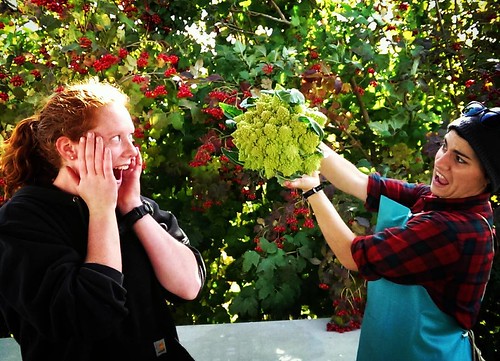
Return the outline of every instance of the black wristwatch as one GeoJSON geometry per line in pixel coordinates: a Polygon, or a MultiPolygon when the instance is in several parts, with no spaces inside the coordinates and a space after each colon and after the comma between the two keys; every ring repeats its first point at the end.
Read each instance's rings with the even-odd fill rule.
{"type": "Polygon", "coordinates": [[[121,224],[127,228],[131,228],[139,219],[143,218],[146,214],[150,214],[152,215],[154,213],[153,208],[150,202],[143,200],[142,205],[134,208],[126,214],[121,218],[121,224]]]}

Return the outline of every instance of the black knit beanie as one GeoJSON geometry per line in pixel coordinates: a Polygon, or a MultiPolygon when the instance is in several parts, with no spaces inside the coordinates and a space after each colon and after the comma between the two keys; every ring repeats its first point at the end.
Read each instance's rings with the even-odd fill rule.
{"type": "Polygon", "coordinates": [[[495,194],[500,188],[500,108],[484,108],[485,110],[477,114],[471,116],[463,115],[448,125],[448,130],[455,130],[461,137],[467,141],[477,155],[485,170],[490,181],[491,188],[490,191],[495,194]]]}

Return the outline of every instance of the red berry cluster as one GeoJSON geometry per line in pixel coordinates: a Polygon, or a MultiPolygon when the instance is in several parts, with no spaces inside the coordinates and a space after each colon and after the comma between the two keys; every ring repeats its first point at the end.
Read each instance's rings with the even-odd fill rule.
{"type": "Polygon", "coordinates": [[[208,143],[202,144],[198,149],[194,158],[189,164],[191,167],[195,167],[206,166],[212,159],[212,155],[215,153],[216,149],[213,143],[209,142],[208,143]]]}
{"type": "MultiPolygon", "coordinates": [[[[206,101],[205,100],[206,105],[202,110],[202,112],[208,115],[206,123],[208,124],[213,123],[217,124],[220,129],[225,130],[227,126],[221,120],[225,119],[223,110],[219,107],[219,103],[224,103],[234,105],[238,105],[240,100],[239,96],[238,91],[234,89],[230,90],[221,90],[217,89],[210,92],[206,101]]],[[[242,98],[245,98],[251,96],[250,92],[246,89],[242,89],[242,98]]]]}
{"type": "Polygon", "coordinates": [[[134,17],[138,13],[138,9],[135,5],[135,0],[120,0],[119,2],[119,6],[124,13],[130,18],[134,17]]]}
{"type": "Polygon", "coordinates": [[[132,79],[132,83],[133,82],[140,85],[142,84],[146,84],[146,86],[149,82],[149,78],[141,75],[134,75],[132,79]]]}
{"type": "Polygon", "coordinates": [[[251,201],[257,199],[262,183],[260,179],[255,172],[244,171],[243,167],[230,161],[226,156],[222,154],[221,148],[231,149],[234,145],[232,143],[231,138],[223,137],[216,129],[211,129],[204,136],[200,138],[201,145],[198,149],[193,159],[189,164],[192,167],[208,167],[218,173],[218,179],[213,178],[209,183],[205,178],[202,184],[196,184],[196,193],[192,208],[197,211],[205,212],[212,207],[216,205],[222,205],[224,200],[236,196],[239,201],[251,201]]]}
{"type": "Polygon", "coordinates": [[[18,56],[17,56],[13,58],[13,62],[17,65],[23,65],[26,61],[26,56],[24,55],[20,55],[18,56]]]}
{"type": "Polygon", "coordinates": [[[165,53],[161,53],[157,56],[157,59],[159,62],[163,62],[174,65],[177,64],[179,59],[178,56],[174,55],[164,54],[165,53]]]}
{"type": "Polygon", "coordinates": [[[167,64],[167,68],[164,72],[164,77],[169,77],[174,75],[178,72],[175,66],[178,62],[179,59],[178,56],[161,53],[157,57],[157,61],[160,68],[167,64]]]}
{"type": "Polygon", "coordinates": [[[149,53],[147,52],[142,52],[140,55],[139,59],[137,61],[137,67],[140,68],[144,68],[148,66],[149,62],[149,53]]]}
{"type": "Polygon", "coordinates": [[[72,9],[73,5],[68,4],[68,0],[31,0],[31,3],[38,6],[47,8],[47,9],[56,13],[60,16],[63,16],[67,10],[72,9]]]}
{"type": "Polygon", "coordinates": [[[128,51],[126,49],[122,48],[120,48],[118,52],[118,56],[122,59],[126,58],[128,55],[128,51]]]}
{"type": "Polygon", "coordinates": [[[16,75],[12,77],[11,78],[9,82],[14,86],[17,87],[21,87],[25,82],[24,78],[20,75],[16,75]]]}
{"type": "Polygon", "coordinates": [[[149,90],[145,91],[145,96],[149,98],[156,98],[167,95],[168,93],[166,89],[165,85],[157,85],[153,90],[149,90]]]}
{"type": "Polygon", "coordinates": [[[327,331],[333,331],[341,333],[351,331],[360,328],[365,306],[365,299],[361,297],[350,297],[342,296],[334,301],[333,300],[334,313],[327,325],[327,331]]]}
{"type": "Polygon", "coordinates": [[[269,64],[265,64],[262,68],[262,70],[265,74],[269,75],[273,73],[274,69],[273,65],[269,64]]]}
{"type": "Polygon", "coordinates": [[[361,323],[358,321],[352,320],[348,320],[345,324],[341,325],[337,324],[333,322],[328,322],[327,325],[326,330],[330,332],[335,332],[342,333],[347,332],[358,329],[361,327],[361,323]]]}
{"type": "Polygon", "coordinates": [[[193,97],[193,95],[188,85],[183,83],[182,82],[179,86],[177,96],[177,98],[186,98],[193,97]]]}
{"type": "Polygon", "coordinates": [[[122,59],[118,56],[117,56],[110,54],[106,54],[101,57],[101,58],[96,60],[93,64],[93,68],[97,71],[102,71],[108,69],[115,64],[119,63],[122,59]]]}
{"type": "Polygon", "coordinates": [[[209,107],[205,108],[201,111],[211,116],[211,118],[217,120],[221,120],[224,118],[224,114],[223,110],[219,107],[209,107]]]}
{"type": "MultiPolygon", "coordinates": [[[[285,203],[280,203],[276,202],[276,207],[264,221],[264,224],[256,229],[258,235],[265,237],[268,241],[273,242],[280,248],[284,248],[285,234],[293,234],[307,228],[314,228],[316,225],[309,207],[296,190],[290,190],[284,189],[282,195],[285,203]]],[[[254,250],[259,251],[260,247],[258,242],[254,250]]]]}
{"type": "Polygon", "coordinates": [[[90,49],[92,46],[92,40],[86,37],[80,37],[78,42],[80,47],[83,49],[90,49]]]}
{"type": "Polygon", "coordinates": [[[467,98],[469,101],[476,100],[487,102],[492,102],[491,106],[500,106],[500,89],[496,86],[500,81],[500,71],[484,71],[477,75],[475,79],[469,79],[464,82],[464,85],[467,91],[467,98]]]}

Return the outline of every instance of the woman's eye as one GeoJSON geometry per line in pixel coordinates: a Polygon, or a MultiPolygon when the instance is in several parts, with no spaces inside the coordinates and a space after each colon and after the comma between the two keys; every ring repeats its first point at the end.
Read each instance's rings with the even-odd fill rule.
{"type": "Polygon", "coordinates": [[[117,142],[121,141],[121,136],[119,135],[117,135],[111,138],[112,141],[119,141],[117,142]]]}

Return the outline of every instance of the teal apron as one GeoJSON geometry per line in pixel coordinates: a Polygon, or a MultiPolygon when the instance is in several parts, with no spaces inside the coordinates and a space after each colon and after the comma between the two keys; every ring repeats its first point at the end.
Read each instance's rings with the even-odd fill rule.
{"type": "MultiPolygon", "coordinates": [[[[424,287],[417,285],[400,285],[384,279],[368,282],[366,307],[362,323],[359,345],[357,357],[357,361],[472,361],[471,346],[467,331],[459,326],[455,319],[439,310],[430,297],[424,287]]],[[[411,214],[409,209],[393,201],[386,197],[382,196],[379,209],[376,231],[380,231],[388,227],[399,226],[405,224],[411,214]]]]}

